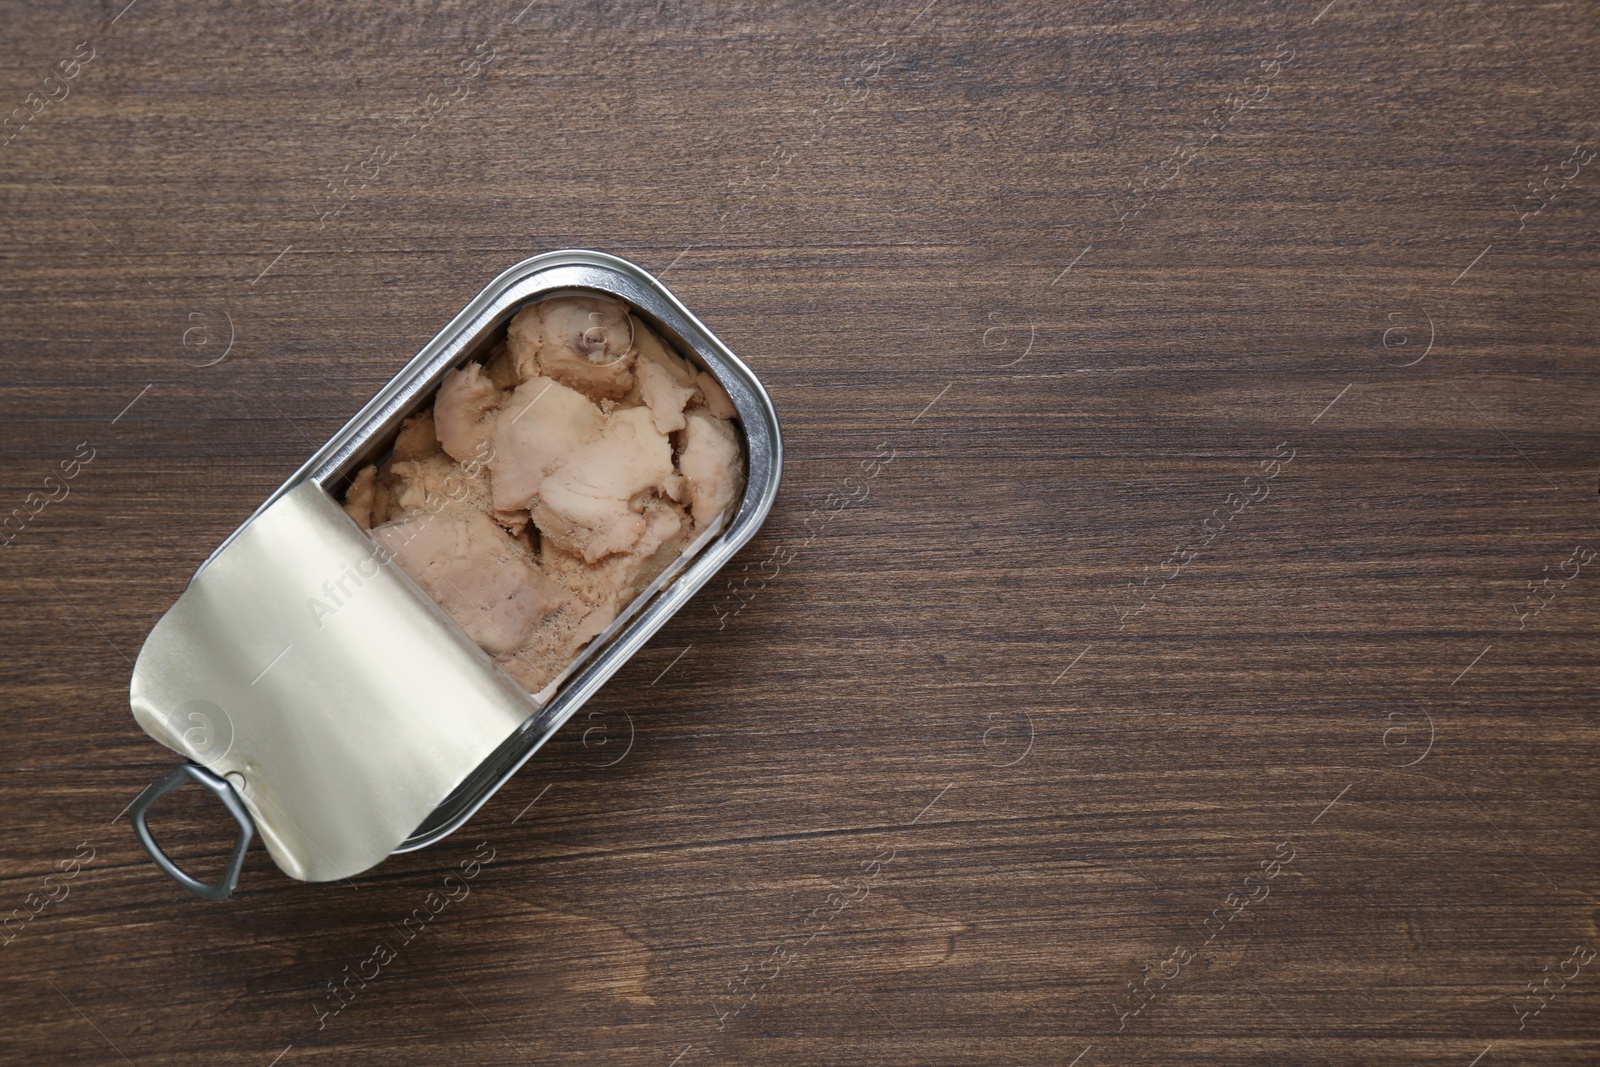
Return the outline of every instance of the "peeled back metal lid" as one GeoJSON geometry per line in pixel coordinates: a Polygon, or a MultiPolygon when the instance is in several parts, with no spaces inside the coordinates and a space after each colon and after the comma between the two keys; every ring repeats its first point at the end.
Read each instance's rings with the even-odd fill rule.
{"type": "Polygon", "coordinates": [[[276,864],[291,877],[308,881],[334,880],[363,872],[390,854],[446,796],[540,707],[397,567],[384,565],[382,550],[315,482],[307,479],[288,489],[251,520],[208,562],[153,630],[139,655],[131,683],[132,710],[139,724],[157,741],[232,782],[276,864]]]}

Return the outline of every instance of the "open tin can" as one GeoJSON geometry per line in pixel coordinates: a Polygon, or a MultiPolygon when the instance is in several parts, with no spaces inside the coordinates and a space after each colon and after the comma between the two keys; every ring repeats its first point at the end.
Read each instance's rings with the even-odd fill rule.
{"type": "Polygon", "coordinates": [[[759,528],[773,504],[781,472],[781,440],[774,407],[756,376],[652,276],[625,260],[592,251],[558,251],[527,259],[498,276],[202,564],[179,599],[155,626],[141,651],[130,685],[133,714],[146,733],[189,760],[143,791],[129,808],[138,838],[160,869],[200,897],[223,900],[233,892],[252,835],[258,832],[278,866],[295,879],[327,882],[367,870],[388,855],[434,845],[467,821],[759,528]],[[745,482],[737,502],[583,648],[556,685],[535,698],[482,649],[399,567],[373,561],[375,540],[336,501],[356,471],[390,450],[405,418],[430,403],[446,374],[488,353],[519,309],[562,294],[616,299],[727,392],[744,448],[745,482]],[[189,781],[215,792],[241,827],[236,846],[220,881],[205,884],[181,870],[157,845],[146,822],[154,800],[189,781]],[[359,592],[330,620],[306,609],[330,577],[354,570],[362,575],[359,592]]]}

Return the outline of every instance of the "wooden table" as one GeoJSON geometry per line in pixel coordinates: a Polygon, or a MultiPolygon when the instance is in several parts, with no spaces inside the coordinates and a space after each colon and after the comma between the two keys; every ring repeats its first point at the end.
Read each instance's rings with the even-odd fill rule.
{"type": "MultiPolygon", "coordinates": [[[[1217,1],[1201,5],[544,3],[199,5],[120,0],[5,6],[0,248],[0,510],[23,509],[0,560],[7,736],[0,768],[0,944],[0,1062],[114,1064],[1225,1064],[1586,1065],[1600,1060],[1598,657],[1600,222],[1592,81],[1600,28],[1590,4],[1217,1]],[[773,517],[728,573],[749,602],[736,616],[727,582],[701,593],[463,832],[344,885],[292,883],[256,848],[230,903],[197,902],[159,874],[134,842],[124,806],[173,761],[126,713],[130,660],[205,555],[496,273],[527,255],[559,247],[601,248],[656,271],[768,384],[785,424],[788,470],[773,517]],[[399,928],[474,851],[489,857],[469,889],[406,942],[399,928]]],[[[219,867],[231,834],[192,789],[166,800],[157,824],[182,859],[219,867]]]]}

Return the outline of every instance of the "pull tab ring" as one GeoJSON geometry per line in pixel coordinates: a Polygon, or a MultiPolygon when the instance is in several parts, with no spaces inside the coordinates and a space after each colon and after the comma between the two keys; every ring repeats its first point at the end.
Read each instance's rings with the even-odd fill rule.
{"type": "Polygon", "coordinates": [[[209,900],[224,900],[231,896],[237,884],[247,850],[255,832],[253,821],[230,781],[200,766],[186,763],[176,767],[162,778],[148,786],[133,802],[130,808],[132,824],[141,845],[160,869],[195,896],[209,900]],[[215,883],[202,882],[183,871],[163,852],[152,836],[146,821],[147,810],[157,799],[191,781],[204,786],[215,794],[239,824],[241,831],[221,880],[215,883]]]}

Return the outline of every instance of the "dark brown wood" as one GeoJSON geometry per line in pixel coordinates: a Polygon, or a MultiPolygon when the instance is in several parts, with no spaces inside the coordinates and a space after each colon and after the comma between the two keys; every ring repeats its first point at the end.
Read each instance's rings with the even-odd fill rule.
{"type": "MultiPolygon", "coordinates": [[[[0,552],[0,663],[8,724],[0,770],[0,916],[66,893],[0,937],[0,1063],[529,1064],[1593,1064],[1600,1056],[1597,818],[1600,408],[1595,10],[1581,3],[1210,2],[1200,5],[543,3],[181,5],[113,2],[3,6],[0,107],[22,109],[0,154],[0,514],[61,491],[0,552]],[[759,539],[454,839],[339,885],[294,884],[256,848],[232,902],[191,900],[146,861],[120,811],[173,761],[125,711],[130,659],[205,554],[499,270],[559,246],[606,249],[652,269],[764,378],[784,419],[789,463],[777,507],[759,539]],[[482,841],[495,858],[409,945],[396,929],[482,841]],[[381,941],[397,953],[337,1016],[327,985],[361,969],[381,941]]],[[[181,858],[218,867],[231,835],[219,810],[178,794],[157,821],[181,858]]]]}

